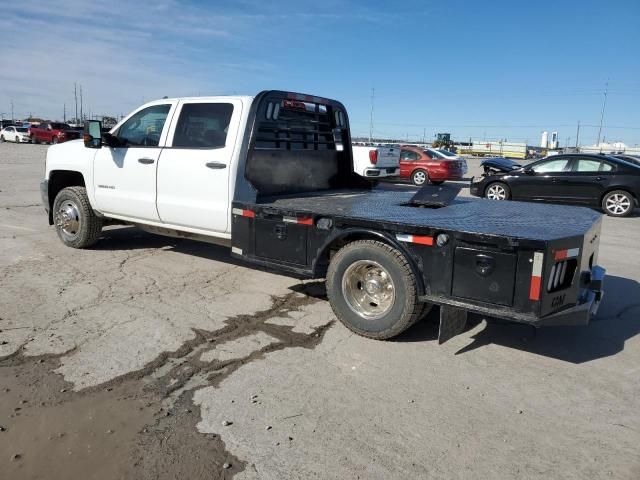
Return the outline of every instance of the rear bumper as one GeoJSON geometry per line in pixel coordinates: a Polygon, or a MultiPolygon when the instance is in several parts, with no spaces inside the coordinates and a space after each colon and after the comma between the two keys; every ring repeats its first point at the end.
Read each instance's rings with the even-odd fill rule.
{"type": "Polygon", "coordinates": [[[604,279],[606,272],[604,268],[598,266],[594,266],[591,271],[591,277],[587,288],[582,289],[578,304],[571,308],[542,317],[531,323],[537,326],[570,326],[587,325],[596,314],[604,294],[603,285],[604,279]]]}
{"type": "Polygon", "coordinates": [[[368,178],[380,178],[399,175],[399,168],[389,167],[391,168],[368,168],[364,170],[363,175],[368,178]]]}

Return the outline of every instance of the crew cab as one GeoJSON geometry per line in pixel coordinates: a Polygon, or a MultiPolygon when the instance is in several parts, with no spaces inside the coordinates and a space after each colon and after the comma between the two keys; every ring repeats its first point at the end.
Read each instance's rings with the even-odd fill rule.
{"type": "Polygon", "coordinates": [[[354,172],[348,115],[342,103],[325,98],[282,91],[264,91],[253,97],[244,96],[161,99],[139,107],[104,135],[99,121],[87,121],[83,140],[49,147],[41,193],[49,221],[65,245],[85,249],[99,240],[105,222],[131,224],[150,232],[229,246],[231,255],[244,262],[304,278],[326,278],[327,296],[338,319],[354,332],[377,340],[394,337],[422,318],[434,304],[440,306],[440,343],[463,331],[468,311],[538,326],[586,324],[597,309],[601,298],[604,270],[596,264],[602,216],[595,211],[576,207],[456,198],[457,186],[373,190],[371,183],[354,172]]]}
{"type": "Polygon", "coordinates": [[[47,143],[54,144],[61,143],[66,141],[80,138],[81,135],[79,131],[73,129],[68,124],[55,122],[46,122],[29,128],[32,143],[47,143]]]}
{"type": "Polygon", "coordinates": [[[352,145],[354,167],[354,171],[360,175],[367,178],[381,178],[399,175],[400,165],[399,167],[400,152],[400,148],[392,145],[375,145],[371,144],[359,145],[352,145]]]}

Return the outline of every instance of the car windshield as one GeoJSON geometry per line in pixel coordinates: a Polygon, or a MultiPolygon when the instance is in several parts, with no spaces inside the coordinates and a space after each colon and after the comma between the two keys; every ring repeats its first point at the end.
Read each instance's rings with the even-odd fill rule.
{"type": "Polygon", "coordinates": [[[23,133],[27,133],[28,131],[28,129],[24,127],[16,127],[17,132],[23,133]]]}

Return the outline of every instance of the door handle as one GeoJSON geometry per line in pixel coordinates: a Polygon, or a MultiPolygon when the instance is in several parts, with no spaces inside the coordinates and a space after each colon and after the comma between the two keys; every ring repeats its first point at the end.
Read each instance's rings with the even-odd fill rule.
{"type": "Polygon", "coordinates": [[[145,157],[137,159],[139,160],[137,161],[142,164],[152,164],[156,161],[154,159],[146,157],[145,157]]]}
{"type": "Polygon", "coordinates": [[[219,162],[213,161],[209,162],[208,161],[205,165],[209,168],[214,169],[222,169],[226,168],[227,165],[219,162]]]}
{"type": "Polygon", "coordinates": [[[600,181],[604,180],[604,177],[598,176],[597,178],[596,176],[596,181],[600,181]]]}

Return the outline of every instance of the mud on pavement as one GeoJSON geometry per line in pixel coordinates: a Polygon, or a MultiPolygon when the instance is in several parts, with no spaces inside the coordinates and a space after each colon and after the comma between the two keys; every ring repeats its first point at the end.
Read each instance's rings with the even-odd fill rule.
{"type": "MultiPolygon", "coordinates": [[[[174,352],[164,353],[142,369],[119,377],[100,385],[77,391],[56,372],[61,367],[60,355],[26,356],[20,351],[0,361],[0,378],[4,379],[0,401],[0,450],[5,456],[0,462],[0,477],[15,479],[82,478],[87,479],[228,478],[245,469],[245,461],[230,455],[219,435],[198,432],[196,425],[200,419],[200,410],[192,401],[193,390],[205,386],[216,386],[241,366],[260,358],[269,352],[294,347],[313,349],[321,340],[333,321],[301,327],[296,318],[305,307],[320,301],[324,291],[319,283],[308,283],[283,296],[273,298],[271,307],[252,315],[241,315],[226,320],[224,328],[214,331],[196,330],[195,338],[174,352]]],[[[247,392],[247,398],[230,399],[231,402],[259,402],[258,397],[247,392]]],[[[220,425],[220,429],[232,427],[228,425],[220,425]]]]}

